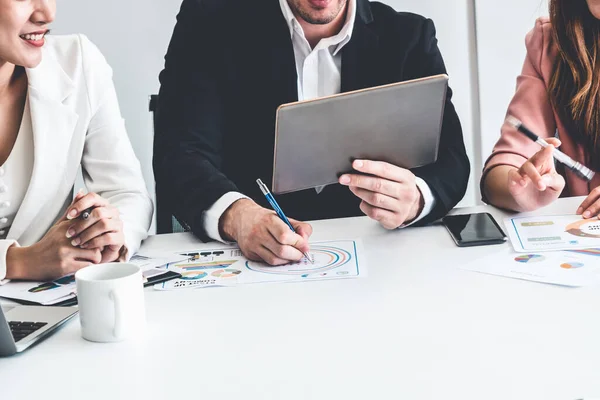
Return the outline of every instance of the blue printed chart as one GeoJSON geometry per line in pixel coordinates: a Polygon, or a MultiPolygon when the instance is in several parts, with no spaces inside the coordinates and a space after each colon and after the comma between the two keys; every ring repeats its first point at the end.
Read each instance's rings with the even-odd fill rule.
{"type": "Polygon", "coordinates": [[[182,256],[188,257],[186,260],[168,265],[167,269],[175,271],[181,274],[181,278],[158,284],[154,286],[155,289],[162,290],[189,289],[214,286],[232,286],[237,284],[237,277],[242,271],[233,266],[237,264],[243,267],[243,258],[240,250],[236,248],[226,249],[204,250],[193,252],[182,253],[182,256]]]}
{"type": "Polygon", "coordinates": [[[599,218],[585,219],[578,215],[560,215],[554,216],[516,217],[505,219],[505,224],[508,235],[515,251],[527,253],[532,252],[537,253],[551,251],[592,249],[600,247],[600,222],[599,218]]]}
{"type": "Polygon", "coordinates": [[[186,253],[189,258],[185,261],[168,265],[168,268],[176,271],[182,274],[183,278],[155,285],[156,290],[171,290],[219,286],[234,286],[244,284],[284,282],[294,282],[310,280],[319,280],[353,278],[366,276],[368,270],[363,260],[359,258],[361,243],[355,240],[337,241],[311,243],[310,255],[311,260],[304,258],[298,262],[276,267],[246,259],[238,248],[233,247],[225,249],[199,251],[186,253]]]}
{"type": "Polygon", "coordinates": [[[314,280],[347,278],[360,276],[366,273],[365,265],[359,261],[356,241],[337,241],[335,242],[327,242],[315,243],[311,245],[310,254],[312,262],[304,258],[299,262],[277,267],[271,267],[259,262],[246,261],[245,266],[248,271],[253,273],[247,274],[247,278],[253,281],[248,283],[266,282],[273,281],[296,281],[308,279],[314,280]]]}

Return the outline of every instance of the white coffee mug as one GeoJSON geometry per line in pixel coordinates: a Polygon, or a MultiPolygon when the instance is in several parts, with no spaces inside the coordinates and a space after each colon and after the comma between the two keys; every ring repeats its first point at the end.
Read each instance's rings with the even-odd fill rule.
{"type": "Polygon", "coordinates": [[[80,317],[83,339],[95,342],[116,342],[142,335],[145,327],[145,312],[142,274],[140,268],[134,264],[122,263],[110,263],[90,266],[80,270],[75,274],[80,317]]]}

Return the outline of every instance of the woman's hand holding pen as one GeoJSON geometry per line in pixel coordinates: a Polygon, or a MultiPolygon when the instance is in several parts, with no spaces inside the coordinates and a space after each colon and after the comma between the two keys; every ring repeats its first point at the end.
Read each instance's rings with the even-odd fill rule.
{"type": "Polygon", "coordinates": [[[308,224],[289,219],[297,234],[293,232],[277,215],[274,211],[268,210],[247,199],[242,199],[234,203],[223,215],[220,222],[220,231],[224,239],[236,241],[245,256],[249,259],[257,261],[264,261],[271,265],[281,265],[300,260],[304,257],[302,252],[309,252],[308,239],[312,233],[312,227],[308,224]]]}
{"type": "Polygon", "coordinates": [[[519,169],[511,168],[508,172],[508,188],[510,193],[519,207],[518,211],[532,211],[551,203],[559,197],[565,186],[565,179],[555,170],[555,162],[552,154],[554,149],[561,145],[560,139],[550,138],[546,140],[551,146],[542,149],[523,164],[519,169]]]}
{"type": "Polygon", "coordinates": [[[90,193],[76,199],[67,211],[66,218],[71,223],[66,233],[66,237],[71,240],[71,245],[84,249],[100,249],[102,256],[101,262],[110,262],[118,260],[125,242],[123,230],[123,226],[118,209],[110,204],[107,200],[94,193],[90,193]],[[79,218],[86,210],[91,210],[87,219],[79,218]]]}

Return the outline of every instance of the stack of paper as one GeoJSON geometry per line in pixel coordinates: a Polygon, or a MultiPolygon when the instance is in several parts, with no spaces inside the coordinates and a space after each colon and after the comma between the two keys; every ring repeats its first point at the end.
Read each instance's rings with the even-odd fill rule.
{"type": "Polygon", "coordinates": [[[76,297],[76,286],[74,276],[70,275],[51,282],[20,282],[12,281],[0,287],[0,297],[3,297],[18,301],[46,305],[52,305],[64,302],[76,297]]]}
{"type": "Polygon", "coordinates": [[[579,287],[600,284],[600,220],[596,219],[585,220],[576,215],[563,215],[557,216],[521,217],[506,219],[504,223],[514,250],[507,249],[461,267],[463,269],[484,273],[564,286],[579,287]]]}
{"type": "Polygon", "coordinates": [[[171,253],[159,252],[145,251],[143,252],[138,252],[130,259],[129,263],[139,266],[142,272],[149,271],[155,269],[159,269],[166,268],[168,264],[178,262],[188,258],[177,253],[171,253]]]}
{"type": "MultiPolygon", "coordinates": [[[[50,282],[31,282],[11,281],[4,285],[0,286],[0,297],[6,298],[20,302],[48,305],[62,304],[76,298],[76,285],[74,275],[70,275],[50,282]]],[[[130,262],[137,265],[141,268],[144,277],[148,278],[158,276],[167,272],[166,266],[170,263],[176,262],[186,259],[181,254],[165,253],[142,252],[133,256],[130,262]]]]}

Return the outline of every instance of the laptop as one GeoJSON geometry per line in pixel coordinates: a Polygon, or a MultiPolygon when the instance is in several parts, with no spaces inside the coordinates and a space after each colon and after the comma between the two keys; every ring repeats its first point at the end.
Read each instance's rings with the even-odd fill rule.
{"type": "Polygon", "coordinates": [[[21,352],[44,338],[75,315],[79,310],[74,307],[56,307],[34,306],[0,306],[0,356],[8,356],[21,352]]]}
{"type": "Polygon", "coordinates": [[[272,190],[277,195],[337,183],[340,175],[353,171],[351,162],[355,159],[366,159],[387,162],[404,168],[411,169],[436,162],[446,99],[448,77],[444,74],[425,78],[397,83],[311,100],[282,105],[278,109],[276,123],[274,166],[272,190]]]}

